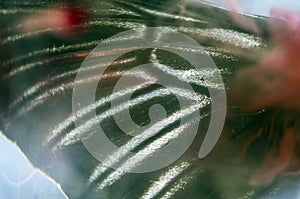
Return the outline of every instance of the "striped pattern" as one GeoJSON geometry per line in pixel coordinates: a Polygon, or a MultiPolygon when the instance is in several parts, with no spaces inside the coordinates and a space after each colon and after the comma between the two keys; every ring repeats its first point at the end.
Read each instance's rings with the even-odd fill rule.
{"type": "MultiPolygon", "coordinates": [[[[196,2],[183,9],[185,1],[144,1],[140,0],[126,1],[92,1],[89,12],[93,15],[91,20],[75,27],[83,31],[77,38],[66,40],[50,35],[55,30],[45,29],[33,32],[21,32],[22,26],[18,20],[21,16],[38,14],[42,8],[47,8],[47,2],[39,1],[4,1],[0,10],[1,28],[0,52],[3,56],[1,60],[1,88],[6,94],[2,93],[0,122],[2,130],[8,137],[17,142],[33,163],[42,169],[58,182],[70,198],[111,198],[115,199],[138,198],[208,198],[260,198],[263,190],[244,187],[229,192],[224,189],[226,180],[214,177],[209,172],[190,163],[188,159],[182,158],[162,170],[144,174],[127,174],[126,172],[140,163],[140,156],[128,156],[129,152],[136,151],[146,157],[178,137],[184,129],[196,122],[192,120],[179,127],[175,124],[181,118],[200,110],[201,114],[199,121],[209,118],[210,99],[207,93],[207,88],[220,89],[220,85],[210,81],[220,71],[226,82],[240,65],[251,61],[253,52],[263,51],[267,44],[263,39],[249,34],[240,32],[231,27],[226,12],[215,8],[202,7],[196,2]],[[72,92],[75,78],[81,63],[88,54],[99,42],[121,31],[148,26],[165,26],[188,35],[200,42],[206,51],[218,65],[219,71],[215,71],[204,67],[202,71],[196,71],[180,58],[170,55],[164,57],[164,52],[154,49],[137,51],[123,56],[110,65],[109,70],[102,77],[96,74],[86,79],[84,83],[101,79],[105,87],[99,87],[95,95],[96,102],[72,114],[72,92]],[[159,98],[164,98],[169,109],[167,118],[154,124],[137,137],[116,136],[118,131],[110,118],[124,109],[134,109],[134,117],[138,118],[140,113],[146,113],[144,104],[156,102],[159,98]],[[173,88],[171,93],[168,89],[153,86],[156,80],[154,75],[144,71],[136,72],[129,71],[133,67],[151,61],[162,73],[170,75],[183,82],[191,84],[196,91],[198,98],[196,103],[184,109],[179,109],[171,96],[173,92],[188,99],[192,96],[188,91],[173,88]],[[100,124],[106,129],[111,139],[122,146],[105,162],[101,163],[94,159],[86,150],[79,139],[79,135],[93,130],[93,126],[100,124]],[[122,76],[129,76],[141,78],[145,83],[138,85],[124,85],[123,90],[110,94],[113,84],[122,76]],[[129,93],[140,93],[127,102],[111,109],[110,105],[111,100],[120,98],[129,93]],[[94,110],[97,112],[97,116],[75,128],[74,122],[78,120],[78,115],[87,114],[94,110]],[[118,165],[116,170],[107,167],[107,165],[118,165]]],[[[197,49],[173,46],[178,50],[198,54],[197,49]]],[[[118,49],[116,49],[97,56],[104,56],[116,53],[118,49]]],[[[107,63],[100,63],[96,67],[106,67],[107,63]]],[[[272,188],[271,193],[279,190],[272,188]]],[[[127,41],[131,38],[121,38],[127,41]]]]}

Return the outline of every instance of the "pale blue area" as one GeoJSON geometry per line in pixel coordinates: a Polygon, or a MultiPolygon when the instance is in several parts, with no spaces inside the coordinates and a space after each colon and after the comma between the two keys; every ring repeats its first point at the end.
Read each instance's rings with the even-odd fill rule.
{"type": "Polygon", "coordinates": [[[58,187],[50,180],[39,172],[38,170],[34,169],[32,165],[15,144],[6,139],[0,131],[0,198],[3,199],[53,199],[65,199],[64,195],[60,191],[58,187]]]}
{"type": "MultiPolygon", "coordinates": [[[[271,8],[273,7],[276,8],[286,9],[296,11],[300,11],[300,0],[251,0],[240,0],[241,4],[241,12],[244,12],[250,14],[257,15],[268,16],[271,8]]],[[[226,7],[224,0],[191,0],[196,2],[199,1],[203,1],[211,3],[221,7],[226,7]]]]}
{"type": "Polygon", "coordinates": [[[300,1],[298,0],[263,0],[265,1],[259,0],[241,0],[242,8],[244,12],[252,14],[268,16],[271,8],[278,8],[296,11],[300,11],[300,1]]]}

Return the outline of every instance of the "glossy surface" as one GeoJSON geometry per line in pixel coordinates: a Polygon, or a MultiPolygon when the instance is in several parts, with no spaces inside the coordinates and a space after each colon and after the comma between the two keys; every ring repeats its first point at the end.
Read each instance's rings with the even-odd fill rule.
{"type": "MultiPolygon", "coordinates": [[[[267,147],[268,133],[252,138],[261,127],[268,126],[276,128],[281,132],[280,127],[269,125],[272,121],[280,125],[284,121],[279,117],[273,117],[274,111],[263,109],[251,112],[240,112],[236,104],[230,104],[228,116],[222,137],[213,152],[204,160],[198,160],[197,154],[210,118],[210,106],[207,88],[219,89],[221,86],[212,81],[216,72],[204,67],[203,71],[197,71],[188,63],[178,56],[161,50],[145,49],[131,52],[121,57],[110,66],[95,95],[97,102],[83,111],[95,110],[102,120],[97,121],[102,127],[113,142],[121,146],[129,143],[122,154],[132,150],[138,151],[154,145],[158,146],[163,143],[162,136],[155,136],[144,140],[143,145],[131,145],[132,137],[122,133],[111,116],[122,109],[111,109],[109,101],[122,95],[111,95],[112,89],[117,80],[135,66],[153,61],[161,72],[175,77],[180,81],[190,83],[202,100],[197,106],[189,107],[191,112],[200,108],[200,126],[197,139],[187,152],[178,160],[164,169],[144,174],[125,174],[122,167],[114,170],[104,166],[91,156],[81,143],[78,134],[88,129],[88,125],[75,129],[74,121],[78,119],[72,112],[72,92],[75,77],[82,62],[87,55],[100,41],[120,32],[137,27],[164,26],[188,35],[200,43],[215,62],[227,88],[236,71],[256,63],[258,54],[268,49],[269,39],[266,28],[267,23],[264,18],[254,18],[263,34],[259,37],[243,30],[234,23],[226,11],[197,3],[189,4],[183,1],[144,1],[140,0],[126,1],[116,1],[89,1],[85,9],[92,16],[85,22],[76,24],[74,30],[78,29],[78,35],[66,38],[60,36],[54,26],[24,32],[20,19],[30,16],[37,16],[43,10],[49,9],[48,1],[8,1],[1,4],[0,16],[1,36],[1,80],[0,89],[1,93],[0,110],[1,129],[6,136],[17,143],[30,160],[59,183],[69,198],[98,198],[111,199],[138,198],[206,198],[210,199],[227,198],[297,198],[298,194],[299,181],[297,177],[283,176],[275,177],[265,186],[249,186],[249,180],[256,171],[267,171],[262,166],[264,159],[268,153],[267,147]],[[239,155],[244,161],[235,161],[246,143],[250,143],[246,154],[239,155]]],[[[153,104],[160,103],[165,107],[167,115],[164,126],[156,129],[161,135],[174,135],[178,129],[178,124],[170,116],[175,115],[180,116],[180,108],[174,96],[168,94],[162,87],[150,84],[145,88],[138,88],[134,94],[133,99],[126,104],[131,110],[133,121],[142,126],[151,122],[147,111],[153,104]]],[[[153,74],[141,73],[135,75],[149,82],[153,79],[153,74]]],[[[176,49],[197,54],[197,49],[179,47],[176,49]]],[[[122,92],[130,92],[137,89],[125,84],[122,92]]],[[[284,145],[290,142],[289,132],[280,143],[284,145]]],[[[120,156],[112,155],[113,161],[123,161],[120,156]]],[[[103,54],[94,56],[106,56],[117,52],[108,51],[103,54]]],[[[291,162],[292,158],[288,158],[282,167],[291,162]]],[[[121,38],[126,41],[131,38],[121,38]]]]}

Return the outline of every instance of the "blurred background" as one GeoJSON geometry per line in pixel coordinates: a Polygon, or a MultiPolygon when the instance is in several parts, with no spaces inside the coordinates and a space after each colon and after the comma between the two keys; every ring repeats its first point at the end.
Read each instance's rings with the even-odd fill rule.
{"type": "MultiPolygon", "coordinates": [[[[260,149],[264,147],[265,136],[250,149],[251,157],[242,165],[231,165],[231,157],[251,134],[273,115],[272,110],[264,109],[249,113],[235,113],[235,107],[230,107],[223,135],[217,148],[208,159],[203,162],[196,160],[198,146],[209,121],[210,105],[206,103],[201,111],[201,126],[198,138],[186,154],[168,167],[154,172],[139,174],[117,175],[111,168],[106,168],[88,153],[78,137],[72,135],[75,128],[72,112],[72,94],[73,82],[81,64],[90,51],[101,41],[123,31],[138,28],[157,26],[167,27],[188,35],[200,43],[216,63],[227,88],[230,80],[236,71],[256,62],[257,52],[267,49],[270,43],[266,19],[272,6],[300,11],[300,3],[295,0],[251,1],[241,0],[241,12],[249,14],[263,33],[260,36],[241,28],[233,22],[222,0],[158,0],[148,1],[138,0],[124,1],[120,0],[54,1],[37,0],[33,1],[1,1],[0,2],[0,77],[0,198],[10,199],[27,198],[91,198],[117,199],[136,198],[206,198],[210,199],[227,198],[245,199],[250,198],[300,198],[299,188],[300,182],[297,177],[279,178],[267,186],[253,187],[248,185],[248,180],[254,170],[263,159],[260,149]]],[[[142,49],[124,55],[111,65],[107,73],[125,70],[149,61],[156,62],[162,73],[172,74],[180,81],[191,83],[194,89],[199,95],[208,96],[207,87],[219,88],[209,80],[215,71],[204,70],[200,74],[193,71],[189,63],[170,53],[148,49],[142,49]]],[[[151,123],[146,111],[152,105],[162,100],[169,116],[178,110],[177,101],[170,95],[167,99],[149,98],[131,109],[135,122],[141,126],[151,123]]],[[[108,133],[111,140],[120,146],[132,138],[121,133],[111,116],[99,123],[108,133]]],[[[112,76],[103,82],[95,95],[97,99],[104,99],[111,94],[111,88],[120,77],[112,76]]],[[[142,96],[149,92],[159,90],[159,86],[155,85],[147,89],[136,92],[135,97],[142,96]]],[[[99,115],[110,109],[110,104],[106,103],[95,109],[99,115]]],[[[162,134],[174,130],[178,124],[174,123],[164,129],[162,134]]],[[[159,136],[145,141],[145,145],[150,144],[159,139],[159,136]]]]}

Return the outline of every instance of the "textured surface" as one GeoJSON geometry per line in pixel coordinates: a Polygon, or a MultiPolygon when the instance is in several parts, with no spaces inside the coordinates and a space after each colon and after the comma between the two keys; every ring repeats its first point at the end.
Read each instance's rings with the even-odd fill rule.
{"type": "MultiPolygon", "coordinates": [[[[1,65],[0,72],[1,78],[0,91],[1,129],[7,137],[16,142],[33,164],[43,170],[59,183],[70,198],[98,198],[111,199],[138,198],[205,198],[212,199],[227,198],[294,198],[296,193],[297,179],[280,179],[267,187],[249,187],[247,183],[250,175],[257,166],[256,162],[262,160],[261,150],[264,145],[263,137],[252,149],[253,156],[244,164],[232,164],[234,157],[245,139],[258,129],[269,112],[265,111],[243,115],[235,114],[235,107],[229,107],[228,121],[216,149],[203,161],[196,160],[199,144],[202,139],[209,121],[210,109],[209,100],[198,101],[200,105],[190,109],[201,108],[199,135],[194,144],[183,157],[164,169],[144,174],[125,174],[121,165],[116,171],[105,167],[90,155],[81,142],[78,135],[79,129],[75,128],[74,122],[77,118],[72,113],[72,94],[73,82],[80,66],[87,54],[102,40],[122,31],[138,27],[157,26],[165,26],[186,34],[199,42],[214,60],[223,77],[226,85],[236,70],[252,62],[258,52],[262,51],[267,45],[267,40],[243,32],[232,24],[229,17],[225,11],[205,6],[198,3],[187,4],[181,1],[145,1],[141,0],[123,1],[89,1],[91,19],[77,27],[81,33],[76,37],[68,39],[57,37],[49,29],[22,33],[19,19],[24,16],[37,14],[42,9],[48,7],[48,1],[2,1],[0,12],[1,39],[0,43],[1,65]]],[[[99,123],[112,141],[119,145],[130,143],[131,137],[122,133],[113,120],[112,114],[119,110],[110,110],[110,99],[119,96],[111,96],[111,90],[119,77],[135,66],[149,62],[154,63],[161,72],[171,75],[182,81],[190,83],[199,96],[208,97],[207,87],[217,89],[221,86],[210,81],[216,72],[210,70],[196,71],[183,59],[170,53],[153,49],[133,51],[121,57],[108,68],[107,74],[96,94],[97,103],[96,112],[103,118],[99,123]]],[[[164,89],[155,84],[146,88],[135,90],[133,100],[128,102],[132,117],[138,125],[145,125],[149,123],[148,110],[152,104],[160,103],[165,107],[168,117],[178,114],[180,110],[175,97],[164,93],[164,89]]],[[[132,146],[120,154],[126,154],[130,149],[139,150],[152,144],[160,144],[162,136],[156,136],[146,140],[144,145],[132,146]]],[[[178,126],[176,121],[166,120],[161,135],[175,132],[178,126]]],[[[192,53],[198,53],[195,49],[177,47],[180,50],[188,50],[192,53]]],[[[124,92],[130,92],[131,85],[124,85],[124,92]]],[[[153,74],[145,74],[138,76],[146,79],[153,74]]],[[[263,28],[264,19],[256,19],[263,28]]],[[[117,162],[122,160],[117,156],[113,157],[117,162]]],[[[107,54],[114,53],[108,50],[107,54]]]]}

